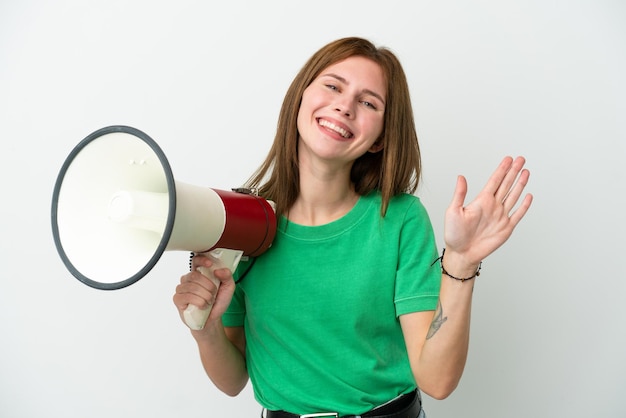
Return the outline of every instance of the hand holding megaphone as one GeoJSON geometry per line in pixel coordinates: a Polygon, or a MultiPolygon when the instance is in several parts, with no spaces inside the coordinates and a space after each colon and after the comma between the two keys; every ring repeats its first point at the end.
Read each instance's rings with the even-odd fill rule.
{"type": "MultiPolygon", "coordinates": [[[[232,274],[242,255],[241,251],[222,249],[217,249],[200,255],[207,258],[211,261],[211,267],[199,266],[195,269],[199,272],[214,284],[217,292],[222,282],[215,276],[214,272],[219,269],[228,268],[232,274]]],[[[201,308],[193,304],[189,304],[183,312],[183,318],[188,327],[193,330],[201,330],[204,326],[213,308],[213,304],[210,302],[206,308],[201,308]]]]}
{"type": "MultiPolygon", "coordinates": [[[[58,253],[69,271],[82,282],[97,289],[112,290],[129,286],[145,276],[155,265],[165,250],[179,250],[198,253],[211,251],[216,263],[233,271],[243,256],[256,257],[269,248],[275,236],[276,218],[272,203],[252,193],[219,190],[176,182],[164,153],[150,137],[137,129],[125,126],[110,126],[94,132],[88,136],[73,149],[60,170],[54,189],[51,214],[53,236],[58,253]]],[[[201,329],[209,313],[191,307],[185,317],[189,328],[201,329]]]]}

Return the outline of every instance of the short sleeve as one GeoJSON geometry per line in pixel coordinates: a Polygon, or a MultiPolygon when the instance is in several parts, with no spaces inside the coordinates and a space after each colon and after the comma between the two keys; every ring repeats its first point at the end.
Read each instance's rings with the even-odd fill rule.
{"type": "Polygon", "coordinates": [[[437,261],[438,253],[433,228],[426,210],[419,199],[415,198],[412,204],[408,206],[400,234],[398,267],[396,277],[394,304],[395,302],[397,316],[409,313],[430,310],[435,310],[439,297],[441,281],[441,275],[439,265],[437,261]]]}

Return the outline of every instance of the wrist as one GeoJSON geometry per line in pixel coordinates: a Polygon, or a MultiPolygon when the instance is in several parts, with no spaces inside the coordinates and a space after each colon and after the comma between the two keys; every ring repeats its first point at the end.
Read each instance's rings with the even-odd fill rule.
{"type": "Polygon", "coordinates": [[[439,260],[442,274],[458,281],[464,282],[464,281],[473,279],[479,276],[482,265],[482,261],[474,262],[469,261],[462,255],[453,251],[448,251],[444,248],[441,256],[436,260],[439,260]]]}
{"type": "Polygon", "coordinates": [[[196,330],[190,329],[191,334],[198,344],[203,344],[210,343],[216,341],[224,332],[222,323],[221,318],[217,318],[213,320],[207,320],[204,327],[200,330],[196,330]]]}

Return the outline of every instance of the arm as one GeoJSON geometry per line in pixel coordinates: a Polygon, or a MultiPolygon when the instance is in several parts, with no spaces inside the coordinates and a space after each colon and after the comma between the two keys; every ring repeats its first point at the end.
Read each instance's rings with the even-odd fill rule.
{"type": "MultiPolygon", "coordinates": [[[[528,181],[529,172],[523,168],[525,160],[520,157],[514,160],[508,156],[501,163],[474,201],[464,207],[467,190],[466,179],[459,175],[453,199],[446,212],[444,238],[446,246],[445,258],[441,259],[446,271],[457,277],[466,278],[475,274],[481,261],[506,242],[529,208],[532,201],[532,195],[526,195],[517,209],[513,211],[528,181]]],[[[401,316],[400,320],[405,338],[411,366],[417,382],[424,392],[437,399],[444,399],[456,388],[463,372],[468,352],[471,306],[474,280],[461,282],[442,274],[440,298],[436,311],[418,312],[401,316]]]]}
{"type": "Polygon", "coordinates": [[[193,304],[201,308],[205,308],[210,304],[214,305],[203,329],[191,332],[198,346],[202,364],[207,374],[217,388],[230,396],[234,396],[241,392],[247,383],[248,379],[245,356],[245,339],[243,327],[224,327],[221,320],[222,315],[229,305],[234,292],[235,286],[230,270],[226,268],[215,270],[214,274],[221,282],[218,290],[209,278],[197,271],[197,267],[202,266],[210,268],[212,263],[207,257],[197,256],[193,259],[192,271],[181,277],[181,281],[173,298],[175,304],[183,321],[183,313],[189,304],[193,304]]]}

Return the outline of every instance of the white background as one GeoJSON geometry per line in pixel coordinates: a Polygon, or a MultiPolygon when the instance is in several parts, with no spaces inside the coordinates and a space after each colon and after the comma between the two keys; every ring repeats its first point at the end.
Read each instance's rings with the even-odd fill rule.
{"type": "Polygon", "coordinates": [[[0,6],[0,175],[2,191],[0,210],[0,417],[255,417],[260,412],[249,387],[236,399],[217,392],[202,371],[194,343],[170,300],[177,282],[187,267],[187,253],[168,251],[149,275],[129,288],[112,292],[95,291],[70,276],[55,251],[50,224],[51,195],[59,169],[71,149],[92,131],[113,124],[131,125],[146,132],[164,149],[178,181],[220,188],[240,185],[260,163],[272,141],[280,103],[290,81],[309,56],[328,41],[355,34],[394,49],[408,74],[424,161],[424,178],[419,193],[430,213],[441,245],[442,216],[459,173],[468,176],[473,197],[504,155],[525,155],[532,173],[529,189],[536,197],[532,208],[509,242],[485,262],[475,290],[471,346],[466,372],[457,390],[446,401],[424,400],[429,417],[615,417],[625,413],[626,287],[624,197],[626,144],[626,5],[620,0],[528,1],[260,1],[2,0],[0,6]]]}

